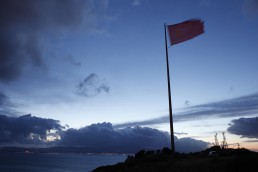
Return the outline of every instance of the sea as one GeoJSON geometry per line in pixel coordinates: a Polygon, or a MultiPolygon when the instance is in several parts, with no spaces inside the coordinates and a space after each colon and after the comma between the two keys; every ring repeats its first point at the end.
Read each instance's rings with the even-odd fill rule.
{"type": "Polygon", "coordinates": [[[90,172],[96,168],[100,166],[117,164],[117,163],[125,161],[128,155],[124,155],[110,154],[111,155],[103,154],[65,154],[35,153],[0,153],[0,172],[90,172]]]}

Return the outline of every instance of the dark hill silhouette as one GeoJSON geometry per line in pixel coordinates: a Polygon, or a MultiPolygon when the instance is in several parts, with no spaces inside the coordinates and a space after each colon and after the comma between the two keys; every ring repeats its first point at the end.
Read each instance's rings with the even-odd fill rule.
{"type": "Polygon", "coordinates": [[[257,170],[258,154],[257,152],[253,152],[246,149],[222,149],[218,147],[212,147],[204,151],[193,153],[184,154],[182,153],[178,153],[172,154],[169,148],[164,148],[163,150],[149,151],[142,150],[138,152],[133,156],[128,156],[125,162],[114,165],[99,167],[92,171],[94,172],[132,172],[130,171],[139,172],[167,172],[171,171],[176,172],[219,172],[243,172],[241,171],[249,172],[257,170]],[[216,151],[217,155],[215,156],[208,154],[212,151],[216,151]]]}

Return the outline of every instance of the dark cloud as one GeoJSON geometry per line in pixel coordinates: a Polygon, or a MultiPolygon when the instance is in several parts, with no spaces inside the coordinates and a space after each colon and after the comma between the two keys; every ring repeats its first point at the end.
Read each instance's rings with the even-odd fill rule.
{"type": "Polygon", "coordinates": [[[231,121],[230,126],[227,131],[233,134],[240,135],[242,137],[250,138],[254,138],[258,139],[258,118],[256,117],[252,118],[242,118],[236,119],[231,121]]]}
{"type": "Polygon", "coordinates": [[[86,28],[95,27],[96,21],[100,21],[100,18],[103,18],[104,14],[100,14],[103,16],[98,16],[99,11],[103,13],[107,7],[107,4],[101,1],[96,2],[88,0],[13,0],[1,0],[0,3],[0,67],[0,82],[8,82],[16,79],[20,77],[25,67],[29,65],[40,67],[43,66],[44,62],[43,56],[44,42],[47,39],[63,32],[66,33],[70,33],[83,24],[86,28]]]}
{"type": "MultiPolygon", "coordinates": [[[[111,123],[102,123],[94,124],[78,129],[71,128],[66,130],[66,127],[60,125],[59,121],[51,119],[41,118],[29,115],[25,115],[18,117],[9,117],[5,115],[0,115],[0,144],[3,145],[10,144],[48,145],[80,147],[86,147],[93,152],[106,152],[129,153],[134,153],[142,149],[161,149],[164,147],[169,147],[170,143],[170,138],[168,133],[163,131],[146,127],[129,127],[121,129],[114,129],[111,123]],[[51,141],[46,140],[50,137],[55,140],[51,141]],[[48,132],[52,130],[56,132],[48,132]],[[61,138],[58,140],[55,138],[61,138]]],[[[175,141],[176,151],[181,152],[193,152],[202,150],[208,147],[208,143],[190,138],[182,138],[180,139],[175,136],[175,141]]]]}
{"type": "Polygon", "coordinates": [[[88,97],[91,96],[95,96],[103,92],[108,93],[109,93],[110,89],[110,88],[105,82],[105,80],[99,78],[95,73],[92,73],[86,77],[83,81],[78,84],[76,88],[77,88],[77,93],[80,95],[88,97]]]}
{"type": "MultiPolygon", "coordinates": [[[[80,146],[92,148],[92,149],[97,151],[112,152],[125,152],[132,153],[138,151],[142,149],[160,149],[164,147],[168,147],[170,144],[170,138],[168,133],[159,130],[146,127],[141,127],[137,126],[133,128],[129,127],[122,129],[114,129],[111,123],[98,123],[78,129],[69,129],[61,134],[61,139],[59,143],[64,146],[80,146]]],[[[177,151],[182,152],[192,152],[201,150],[206,148],[209,143],[189,138],[177,139],[179,138],[175,137],[175,142],[177,151]]]]}
{"type": "Polygon", "coordinates": [[[181,114],[176,115],[175,118],[176,121],[195,120],[197,120],[203,118],[211,118],[209,117],[216,118],[220,118],[233,117],[250,115],[254,114],[258,112],[258,103],[257,105],[258,99],[258,93],[254,93],[254,94],[249,95],[231,99],[222,101],[194,106],[186,109],[186,111],[181,114]]]}
{"type": "Polygon", "coordinates": [[[186,152],[184,153],[193,152],[201,151],[207,148],[209,144],[210,143],[205,142],[201,140],[197,140],[192,138],[187,137],[178,139],[178,138],[175,137],[175,147],[176,151],[181,152],[186,152]]]}
{"type": "Polygon", "coordinates": [[[81,66],[81,62],[80,61],[76,61],[73,57],[73,56],[70,55],[65,58],[70,64],[71,64],[77,67],[80,67],[81,66]]]}
{"type": "Polygon", "coordinates": [[[243,7],[243,10],[246,15],[251,18],[257,18],[258,16],[258,1],[256,0],[245,0],[243,7]]]}
{"type": "Polygon", "coordinates": [[[9,97],[4,94],[5,93],[0,92],[0,114],[3,114],[11,116],[17,114],[17,112],[15,110],[15,105],[11,102],[9,97]]]}
{"type": "Polygon", "coordinates": [[[0,115],[0,143],[3,144],[13,143],[28,144],[36,144],[45,143],[47,134],[47,132],[51,130],[55,130],[59,131],[64,128],[59,124],[59,121],[51,119],[40,118],[38,117],[33,116],[29,115],[25,115],[18,117],[9,117],[5,115],[0,115]]]}
{"type": "Polygon", "coordinates": [[[100,123],[94,124],[78,129],[70,129],[64,132],[61,136],[61,144],[67,146],[82,146],[94,148],[96,150],[101,149],[105,151],[124,152],[134,152],[141,149],[146,149],[161,148],[169,145],[169,140],[168,133],[162,132],[158,130],[147,128],[136,127],[132,128],[129,127],[121,130],[114,129],[111,123],[100,123]]]}
{"type": "Polygon", "coordinates": [[[181,132],[174,132],[175,135],[187,135],[189,133],[181,132]]]}
{"type": "Polygon", "coordinates": [[[190,102],[191,101],[185,100],[184,104],[187,106],[189,106],[190,102]]]}
{"type": "Polygon", "coordinates": [[[115,128],[122,128],[132,126],[144,126],[153,125],[167,123],[169,122],[169,117],[168,115],[166,116],[160,117],[152,119],[142,121],[138,121],[128,122],[117,124],[114,125],[115,128]]]}
{"type": "MultiPolygon", "coordinates": [[[[197,120],[211,118],[220,118],[235,117],[246,116],[256,114],[258,113],[258,93],[256,93],[249,95],[235,98],[227,100],[211,103],[204,104],[190,107],[189,108],[185,108],[183,112],[178,113],[174,114],[173,118],[174,122],[187,121],[197,120]]],[[[168,123],[169,121],[168,114],[167,116],[163,116],[158,118],[151,119],[143,121],[129,122],[124,123],[115,125],[115,127],[119,127],[119,128],[123,127],[139,125],[152,125],[157,124],[168,123]]]]}

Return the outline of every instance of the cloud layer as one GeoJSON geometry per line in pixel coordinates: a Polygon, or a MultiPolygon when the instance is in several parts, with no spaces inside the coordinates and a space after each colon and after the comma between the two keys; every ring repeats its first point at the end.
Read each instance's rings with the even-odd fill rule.
{"type": "MultiPolygon", "coordinates": [[[[41,145],[48,144],[59,146],[85,147],[94,152],[106,152],[129,153],[134,153],[142,149],[161,149],[164,147],[169,147],[170,143],[170,138],[168,133],[163,131],[146,127],[129,127],[122,129],[114,129],[111,123],[102,123],[94,124],[78,129],[71,128],[67,130],[62,126],[60,125],[58,120],[41,118],[29,115],[25,115],[18,117],[9,117],[4,115],[0,115],[0,144],[21,144],[25,145],[28,144],[41,145]],[[46,140],[50,135],[54,138],[58,136],[61,140],[55,140],[51,142],[46,140]],[[49,133],[50,130],[55,130],[55,133],[49,133]]],[[[203,141],[197,140],[190,138],[180,138],[175,137],[175,141],[176,151],[181,152],[193,152],[202,150],[208,147],[208,143],[203,141]]]]}
{"type": "Polygon", "coordinates": [[[78,129],[70,129],[65,132],[61,135],[61,145],[70,146],[83,146],[97,149],[102,149],[103,151],[120,152],[134,152],[138,150],[145,149],[152,149],[161,148],[169,145],[169,140],[168,133],[162,132],[158,130],[149,128],[136,127],[132,128],[126,128],[121,130],[117,130],[113,128],[111,123],[100,123],[94,124],[78,129]]]}
{"type": "MultiPolygon", "coordinates": [[[[67,146],[82,146],[92,148],[96,150],[101,150],[105,152],[124,152],[133,153],[142,149],[160,149],[164,147],[169,147],[170,143],[170,138],[168,133],[159,130],[146,127],[141,127],[137,126],[133,128],[129,127],[122,129],[114,129],[111,123],[98,123],[78,129],[70,129],[62,133],[61,138],[59,144],[67,146]]],[[[193,152],[202,150],[208,147],[208,143],[203,141],[197,140],[191,138],[187,138],[179,139],[176,136],[175,139],[176,151],[181,152],[193,152]]]]}
{"type": "MultiPolygon", "coordinates": [[[[227,100],[199,105],[186,108],[183,112],[175,114],[173,117],[174,122],[186,121],[190,121],[208,118],[218,118],[237,117],[244,116],[253,115],[258,113],[258,93],[248,95],[227,100]]],[[[129,122],[124,123],[115,125],[115,127],[121,128],[122,127],[132,126],[139,125],[152,125],[157,124],[168,123],[169,121],[168,114],[167,116],[163,116],[158,118],[151,119],[143,121],[129,122]]]]}
{"type": "Polygon", "coordinates": [[[233,134],[240,135],[242,137],[250,138],[254,138],[258,139],[258,118],[256,117],[252,118],[242,118],[236,119],[231,121],[230,126],[227,131],[233,134]]]}

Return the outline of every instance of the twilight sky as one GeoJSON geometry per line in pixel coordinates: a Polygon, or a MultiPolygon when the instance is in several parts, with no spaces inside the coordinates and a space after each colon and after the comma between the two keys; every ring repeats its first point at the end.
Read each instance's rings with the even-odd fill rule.
{"type": "MultiPolygon", "coordinates": [[[[238,142],[243,147],[258,151],[258,81],[257,77],[258,69],[258,0],[165,0],[159,1],[149,0],[45,0],[1,0],[0,6],[0,124],[5,127],[0,128],[0,144],[8,145],[15,144],[36,144],[47,138],[56,137],[56,133],[46,134],[47,130],[56,130],[61,138],[56,144],[84,146],[97,145],[104,142],[93,137],[97,132],[101,138],[109,138],[109,143],[120,145],[134,145],[137,149],[142,147],[133,144],[133,140],[139,140],[139,136],[146,138],[141,141],[145,147],[156,147],[168,145],[168,134],[162,131],[169,131],[168,116],[168,105],[164,37],[164,23],[171,24],[179,23],[192,18],[198,18],[204,21],[205,33],[191,40],[169,47],[169,53],[172,95],[176,141],[182,145],[186,144],[197,145],[201,148],[214,141],[213,136],[218,132],[218,140],[222,141],[221,132],[226,132],[227,141],[234,148],[238,142]],[[153,145],[146,144],[153,141],[153,145]]],[[[181,150],[180,146],[176,147],[181,150]]]]}

